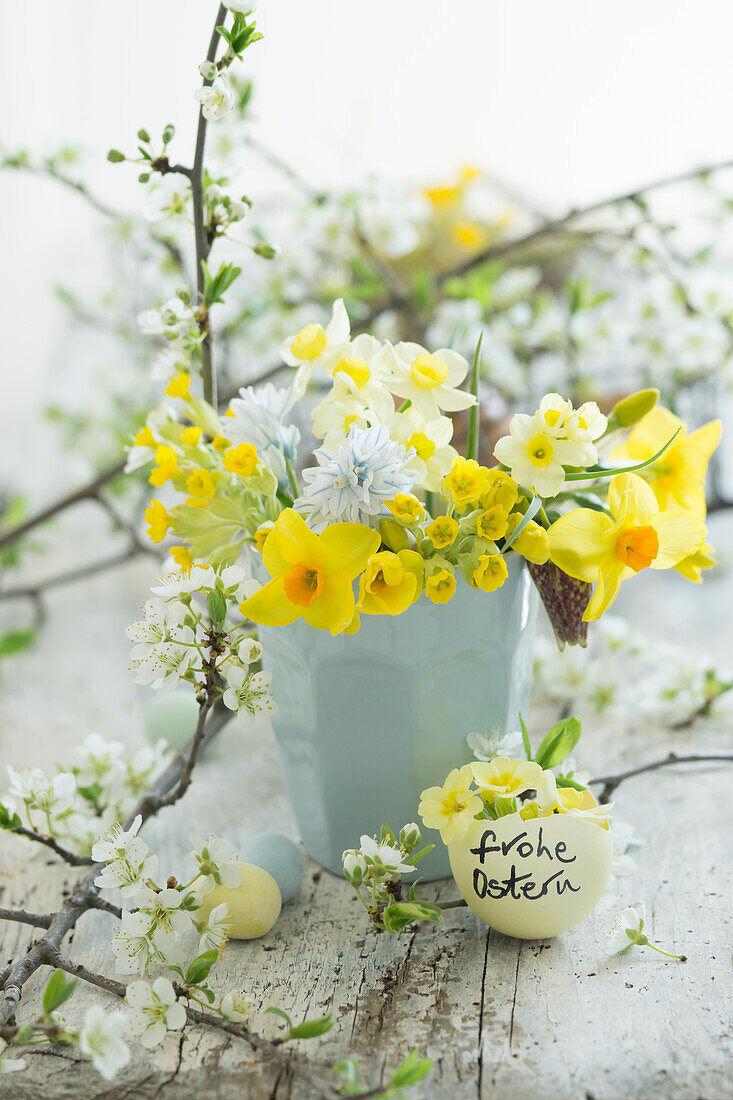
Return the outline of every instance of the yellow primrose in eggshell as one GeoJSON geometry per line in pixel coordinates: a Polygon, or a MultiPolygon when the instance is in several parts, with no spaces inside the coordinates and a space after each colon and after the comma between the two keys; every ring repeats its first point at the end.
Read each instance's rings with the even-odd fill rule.
{"type": "Polygon", "coordinates": [[[513,797],[530,790],[540,790],[547,784],[547,774],[540,765],[533,761],[496,756],[491,761],[471,763],[470,767],[477,786],[483,792],[490,796],[489,801],[493,801],[494,796],[513,797]]]}
{"type": "Polygon", "coordinates": [[[441,839],[447,844],[464,836],[476,816],[483,810],[482,799],[471,790],[472,778],[471,765],[465,765],[451,771],[442,786],[433,786],[422,791],[418,811],[426,827],[440,830],[441,839]]]}

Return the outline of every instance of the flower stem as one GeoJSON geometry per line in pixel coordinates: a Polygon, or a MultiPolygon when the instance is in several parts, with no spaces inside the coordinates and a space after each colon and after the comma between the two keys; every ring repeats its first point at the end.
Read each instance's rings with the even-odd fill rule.
{"type": "Polygon", "coordinates": [[[650,941],[648,941],[648,945],[654,950],[659,953],[665,956],[676,959],[680,961],[687,961],[687,956],[680,954],[676,954],[665,951],[654,944],[650,941]]]}

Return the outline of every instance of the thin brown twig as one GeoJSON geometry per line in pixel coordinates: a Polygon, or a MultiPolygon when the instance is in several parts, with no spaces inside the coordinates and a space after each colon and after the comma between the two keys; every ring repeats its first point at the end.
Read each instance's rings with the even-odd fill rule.
{"type": "Polygon", "coordinates": [[[143,551],[134,547],[130,546],[126,550],[93,563],[42,580],[26,586],[21,586],[4,591],[0,590],[0,601],[4,601],[23,598],[34,599],[40,597],[42,592],[86,578],[115,567],[139,556],[143,551]]]}
{"type": "Polygon", "coordinates": [[[670,752],[667,757],[628,769],[619,773],[602,776],[592,779],[590,783],[602,785],[599,802],[607,803],[615,790],[621,783],[627,779],[668,766],[687,763],[724,762],[733,762],[733,753],[689,754],[678,754],[674,752],[670,752]]]}
{"type": "Polygon", "coordinates": [[[14,910],[0,907],[0,920],[15,922],[26,924],[36,927],[48,928],[53,918],[51,914],[40,914],[32,913],[26,910],[14,910]]]}
{"type": "Polygon", "coordinates": [[[61,846],[53,837],[39,833],[22,825],[10,830],[14,835],[20,836],[49,848],[65,862],[72,866],[87,866],[93,863],[91,857],[78,855],[61,846]]]}

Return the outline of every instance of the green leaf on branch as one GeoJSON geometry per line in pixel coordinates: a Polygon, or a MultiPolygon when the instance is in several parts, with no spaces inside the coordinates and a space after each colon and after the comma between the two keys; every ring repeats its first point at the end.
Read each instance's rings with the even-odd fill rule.
{"type": "Polygon", "coordinates": [[[433,1065],[433,1060],[428,1058],[422,1058],[418,1050],[414,1048],[390,1078],[390,1086],[397,1089],[407,1087],[415,1084],[426,1077],[433,1065]]]}
{"type": "Polygon", "coordinates": [[[0,828],[10,831],[14,831],[22,826],[22,821],[17,812],[12,813],[0,802],[0,828]]]}
{"type": "Polygon", "coordinates": [[[222,623],[226,615],[227,607],[227,602],[220,590],[216,589],[211,591],[207,595],[207,609],[212,622],[217,626],[222,623]]]}
{"type": "Polygon", "coordinates": [[[223,301],[223,295],[241,273],[241,268],[229,263],[222,263],[217,273],[212,275],[205,261],[201,260],[201,265],[204,276],[204,283],[203,298],[207,307],[223,301]]]}
{"type": "Polygon", "coordinates": [[[56,969],[51,976],[44,991],[43,1002],[43,1015],[48,1016],[62,1005],[72,994],[77,984],[76,980],[68,980],[61,969],[56,969]]]}
{"type": "Polygon", "coordinates": [[[300,1024],[294,1026],[291,1018],[286,1011],[276,1006],[269,1006],[264,1012],[275,1015],[284,1020],[288,1028],[288,1039],[304,1039],[316,1037],[325,1033],[332,1028],[331,1014],[311,1020],[305,1020],[300,1024]]]}
{"type": "Polygon", "coordinates": [[[535,758],[537,763],[544,769],[549,769],[561,763],[569,754],[573,750],[579,739],[581,731],[581,725],[577,718],[571,717],[561,721],[551,728],[539,746],[535,758]]]}
{"type": "Polygon", "coordinates": [[[0,657],[6,657],[20,653],[28,649],[34,640],[36,635],[36,630],[31,628],[7,632],[0,639],[0,657]]]}
{"type": "Polygon", "coordinates": [[[388,933],[393,934],[400,932],[410,923],[423,920],[433,923],[439,923],[442,919],[442,910],[439,906],[424,902],[409,901],[407,902],[395,902],[387,906],[383,911],[382,918],[384,928],[388,933]]]}
{"type": "Polygon", "coordinates": [[[562,787],[574,789],[578,791],[582,791],[587,790],[587,787],[581,784],[569,777],[560,775],[556,779],[556,785],[558,788],[562,787]]]}
{"type": "Polygon", "coordinates": [[[205,980],[218,957],[218,953],[214,948],[200,955],[192,961],[187,970],[184,981],[187,986],[195,986],[205,980]]]}

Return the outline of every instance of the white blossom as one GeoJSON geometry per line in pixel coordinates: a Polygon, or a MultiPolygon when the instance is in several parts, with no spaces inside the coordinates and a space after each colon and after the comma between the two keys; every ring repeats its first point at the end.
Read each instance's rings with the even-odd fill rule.
{"type": "Polygon", "coordinates": [[[161,927],[154,929],[154,921],[152,913],[123,911],[121,923],[117,928],[112,943],[116,972],[123,974],[144,974],[152,964],[175,960],[177,949],[176,935],[172,930],[161,927]]]}
{"type": "Polygon", "coordinates": [[[130,1051],[126,1044],[119,1036],[124,1024],[124,1014],[120,1012],[107,1012],[101,1005],[95,1004],[87,1010],[79,1036],[79,1045],[82,1052],[105,1080],[111,1080],[116,1074],[130,1059],[130,1051]]]}
{"type": "Polygon", "coordinates": [[[103,787],[112,783],[122,770],[121,756],[124,752],[124,745],[117,741],[108,741],[98,733],[94,732],[88,735],[82,745],[74,750],[71,757],[73,769],[78,787],[88,787],[98,783],[103,787]]]}
{"type": "Polygon", "coordinates": [[[477,760],[489,761],[496,756],[503,756],[514,758],[523,754],[523,741],[521,731],[503,731],[496,726],[481,732],[472,732],[468,734],[466,740],[477,760]]]}
{"type": "Polygon", "coordinates": [[[222,1014],[226,1019],[236,1022],[241,1022],[246,1021],[252,1006],[251,1002],[246,1000],[244,994],[240,991],[230,991],[223,995],[219,1007],[222,1014]]]}
{"type": "Polygon", "coordinates": [[[92,857],[96,863],[104,863],[105,867],[95,881],[95,885],[100,888],[119,888],[123,897],[132,896],[141,890],[146,879],[156,871],[158,861],[156,855],[148,856],[149,846],[136,835],[142,823],[142,815],[137,815],[128,831],[117,823],[94,844],[92,851],[92,857]]]}
{"type": "Polygon", "coordinates": [[[400,850],[386,842],[379,843],[373,838],[367,835],[362,835],[360,841],[362,854],[368,864],[374,867],[375,873],[379,874],[382,869],[389,875],[396,875],[414,872],[416,868],[411,864],[404,862],[404,858],[400,850]]]}
{"type": "Polygon", "coordinates": [[[222,701],[230,710],[234,711],[245,725],[250,725],[257,714],[268,712],[272,714],[276,712],[276,706],[271,689],[271,678],[268,672],[259,672],[251,675],[235,664],[226,670],[228,686],[223,695],[222,701]]]}
{"type": "Polygon", "coordinates": [[[18,773],[12,766],[7,766],[7,772],[11,782],[10,794],[26,804],[29,810],[37,810],[46,815],[55,816],[62,814],[73,805],[76,789],[76,780],[73,774],[68,772],[61,772],[49,778],[40,768],[26,769],[18,773]]]}
{"type": "Polygon", "coordinates": [[[27,1064],[24,1059],[16,1058],[7,1058],[4,1053],[8,1045],[5,1040],[0,1038],[0,1075],[8,1073],[17,1072],[21,1071],[27,1068],[27,1064]]]}
{"type": "Polygon", "coordinates": [[[152,1049],[162,1042],[168,1030],[180,1030],[186,1022],[186,1010],[178,1001],[170,979],[159,977],[151,984],[146,981],[135,981],[127,987],[126,1000],[131,1010],[128,1017],[133,1033],[139,1036],[141,1044],[148,1049],[152,1049]]]}
{"type": "Polygon", "coordinates": [[[157,892],[147,889],[140,891],[135,898],[135,903],[139,910],[151,917],[151,927],[153,931],[161,929],[181,934],[191,930],[191,918],[189,913],[180,908],[184,899],[184,892],[171,888],[166,888],[157,892]]]}
{"type": "Polygon", "coordinates": [[[227,82],[222,76],[215,80],[211,86],[204,87],[196,91],[195,99],[200,103],[203,116],[209,121],[217,121],[229,113],[233,108],[235,101],[234,95],[227,82]]]}
{"type": "Polygon", "coordinates": [[[196,923],[199,934],[198,948],[199,954],[211,949],[221,951],[228,938],[232,923],[228,905],[224,902],[214,907],[206,919],[196,923]]]}
{"type": "Polygon", "coordinates": [[[201,897],[206,896],[219,884],[231,889],[240,885],[242,876],[241,869],[238,865],[237,857],[230,842],[219,836],[210,836],[206,842],[191,834],[190,840],[193,847],[192,856],[197,863],[201,877],[196,883],[197,894],[201,897]]]}
{"type": "Polygon", "coordinates": [[[644,911],[643,907],[636,908],[632,907],[627,907],[618,914],[615,927],[611,933],[607,934],[606,949],[609,954],[618,954],[625,953],[632,947],[639,942],[643,936],[644,918],[644,911]]]}

